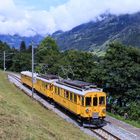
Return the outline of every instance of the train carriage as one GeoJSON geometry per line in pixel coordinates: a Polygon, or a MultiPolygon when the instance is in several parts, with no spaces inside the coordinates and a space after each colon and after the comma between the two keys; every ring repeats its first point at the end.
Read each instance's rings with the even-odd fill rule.
{"type": "Polygon", "coordinates": [[[38,75],[36,78],[35,90],[48,97],[51,99],[53,99],[54,87],[53,83],[57,81],[58,81],[58,77],[53,75],[46,75],[48,76],[42,75],[38,75]]]}
{"type": "MultiPolygon", "coordinates": [[[[32,87],[32,73],[28,71],[25,71],[21,72],[21,82],[26,85],[30,87],[32,87]]],[[[36,82],[36,78],[38,74],[36,73],[33,74],[34,80],[34,84],[36,82]]],[[[35,89],[35,84],[33,85],[34,87],[35,89]]]]}
{"type": "MultiPolygon", "coordinates": [[[[102,90],[98,88],[94,85],[90,83],[74,80],[61,80],[56,76],[52,75],[48,75],[46,76],[42,75],[34,74],[34,89],[40,93],[50,98],[55,102],[60,105],[74,114],[80,119],[83,126],[90,127],[101,127],[105,125],[106,125],[104,119],[106,115],[106,95],[102,90]]],[[[25,72],[21,72],[21,79],[22,83],[27,85],[32,88],[32,77],[31,72],[25,72]]]]}
{"type": "Polygon", "coordinates": [[[62,81],[58,81],[55,83],[54,84],[55,92],[54,90],[55,95],[53,98],[55,102],[59,103],[60,105],[64,107],[68,110],[77,115],[81,120],[84,126],[101,126],[105,125],[104,119],[106,115],[106,94],[100,89],[99,89],[94,85],[92,85],[89,83],[84,82],[75,80],[76,81],[68,80],[64,80],[62,81]]]}
{"type": "MultiPolygon", "coordinates": [[[[53,97],[53,88],[54,90],[53,83],[57,81],[58,81],[58,77],[54,75],[50,75],[44,76],[46,75],[40,75],[36,73],[33,74],[34,79],[34,83],[33,86],[34,90],[52,99],[53,97]]],[[[25,71],[21,72],[21,79],[22,83],[30,87],[32,87],[32,73],[28,71],[25,71]]]]}

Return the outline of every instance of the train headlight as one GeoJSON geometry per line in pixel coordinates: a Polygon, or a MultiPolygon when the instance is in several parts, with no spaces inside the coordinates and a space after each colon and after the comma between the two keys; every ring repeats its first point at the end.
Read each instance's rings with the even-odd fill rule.
{"type": "Polygon", "coordinates": [[[102,113],[106,113],[106,109],[104,109],[103,108],[102,113]]]}
{"type": "Polygon", "coordinates": [[[89,114],[89,109],[88,108],[85,110],[87,114],[88,112],[89,114]]]}

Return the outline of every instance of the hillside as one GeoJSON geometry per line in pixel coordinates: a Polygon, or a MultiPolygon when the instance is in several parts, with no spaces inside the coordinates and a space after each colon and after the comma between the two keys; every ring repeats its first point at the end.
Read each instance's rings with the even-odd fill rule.
{"type": "Polygon", "coordinates": [[[114,15],[109,15],[111,14],[105,15],[103,16],[102,20],[92,21],[88,23],[83,24],[76,27],[69,31],[65,32],[59,31],[55,32],[52,36],[56,41],[60,47],[61,50],[64,50],[75,49],[87,51],[98,50],[102,50],[106,49],[106,45],[108,42],[116,40],[121,42],[127,45],[131,45],[135,47],[140,47],[140,13],[137,13],[133,14],[127,14],[118,16],[114,15]]]}
{"type": "Polygon", "coordinates": [[[35,44],[39,44],[40,42],[44,37],[43,37],[39,35],[28,37],[22,37],[18,35],[12,35],[14,36],[10,35],[4,35],[0,34],[0,39],[2,42],[6,42],[8,44],[12,47],[19,48],[21,41],[25,41],[25,42],[28,48],[28,46],[32,43],[30,42],[34,41],[35,44]]]}
{"type": "Polygon", "coordinates": [[[6,75],[2,72],[0,70],[0,123],[0,139],[3,140],[54,140],[58,139],[56,140],[62,139],[60,140],[65,140],[69,139],[74,140],[80,139],[87,140],[94,139],[85,134],[76,127],[69,123],[64,120],[51,111],[48,110],[42,107],[38,102],[34,101],[22,92],[19,90],[13,85],[8,82],[6,75]]]}

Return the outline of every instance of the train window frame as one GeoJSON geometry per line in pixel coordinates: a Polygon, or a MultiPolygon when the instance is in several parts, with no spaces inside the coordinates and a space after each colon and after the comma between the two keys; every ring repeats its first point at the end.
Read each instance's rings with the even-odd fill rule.
{"type": "Polygon", "coordinates": [[[104,96],[100,96],[99,99],[99,105],[105,105],[105,97],[104,96]]]}
{"type": "Polygon", "coordinates": [[[93,97],[93,106],[98,106],[98,98],[97,97],[93,97]],[[96,98],[96,100],[95,99],[96,98]],[[95,103],[97,103],[95,104],[95,103]],[[96,102],[95,102],[96,101],[96,102]]]}
{"type": "Polygon", "coordinates": [[[64,99],[65,97],[65,95],[64,90],[65,89],[61,88],[61,95],[64,99]]]}
{"type": "Polygon", "coordinates": [[[85,97],[85,106],[91,106],[92,104],[92,98],[90,97],[85,97]]]}

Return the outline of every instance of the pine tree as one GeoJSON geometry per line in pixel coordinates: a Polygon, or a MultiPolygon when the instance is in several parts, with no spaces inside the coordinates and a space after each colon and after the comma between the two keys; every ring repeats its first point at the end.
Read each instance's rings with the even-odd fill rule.
{"type": "Polygon", "coordinates": [[[24,41],[21,41],[20,48],[20,52],[25,52],[26,50],[26,45],[24,41]]]}

